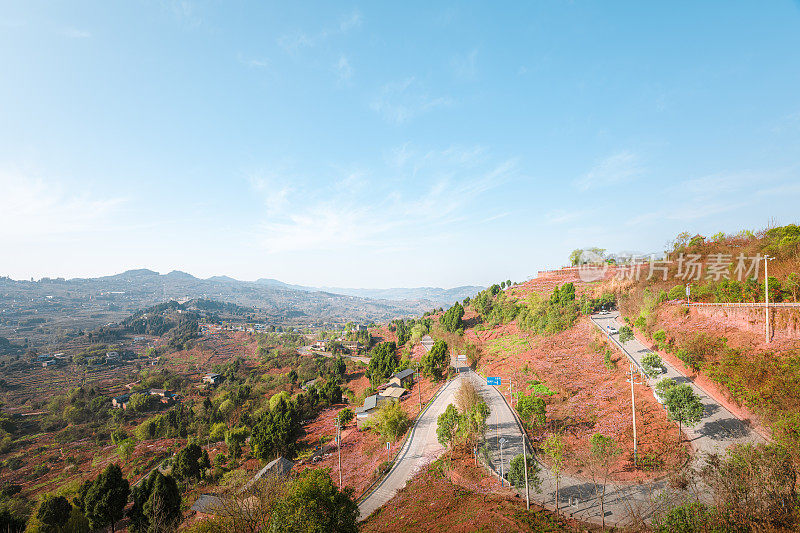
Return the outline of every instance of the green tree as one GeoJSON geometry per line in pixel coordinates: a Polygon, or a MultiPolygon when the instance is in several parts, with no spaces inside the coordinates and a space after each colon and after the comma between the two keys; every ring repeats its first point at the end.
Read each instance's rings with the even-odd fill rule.
{"type": "Polygon", "coordinates": [[[349,423],[353,419],[355,415],[352,409],[348,407],[346,407],[339,412],[338,418],[342,427],[349,423]]]}
{"type": "Polygon", "coordinates": [[[288,401],[284,398],[280,398],[275,407],[260,417],[253,429],[250,443],[254,456],[266,462],[282,455],[289,456],[293,454],[296,441],[300,435],[302,427],[299,414],[293,402],[288,401]]]}
{"type": "Polygon", "coordinates": [[[181,507],[181,495],[176,482],[171,476],[164,476],[155,471],[156,477],[150,494],[144,505],[143,511],[149,522],[148,533],[158,533],[175,531],[182,518],[181,507]]]}
{"type": "Polygon", "coordinates": [[[437,340],[429,352],[422,357],[421,364],[422,370],[425,375],[429,376],[438,381],[442,379],[446,370],[449,365],[449,358],[448,347],[445,341],[441,340],[437,340]]]}
{"type": "Polygon", "coordinates": [[[293,481],[287,495],[277,503],[270,521],[270,531],[299,531],[313,533],[326,533],[330,532],[353,533],[358,532],[358,523],[359,509],[353,498],[353,493],[351,488],[340,491],[333,483],[327,470],[313,469],[303,471],[297,479],[293,481]]]}
{"type": "Polygon", "coordinates": [[[207,451],[203,450],[197,443],[190,443],[177,454],[173,467],[172,472],[179,480],[198,480],[202,478],[204,469],[211,467],[207,451]]]}
{"type": "Polygon", "coordinates": [[[630,326],[626,325],[627,326],[622,326],[619,330],[619,341],[624,344],[634,339],[635,337],[633,330],[630,326]]]}
{"type": "Polygon", "coordinates": [[[531,422],[540,427],[544,426],[546,422],[546,405],[543,399],[534,395],[527,396],[520,393],[517,403],[516,408],[522,419],[526,422],[531,422]]]}
{"type": "Polygon", "coordinates": [[[655,378],[661,374],[664,368],[663,362],[660,356],[654,352],[648,352],[642,359],[642,367],[646,375],[651,378],[655,378]]]}
{"type": "Polygon", "coordinates": [[[464,309],[458,301],[453,306],[446,311],[440,318],[440,323],[447,332],[463,332],[464,325],[462,320],[465,312],[464,309]]]}
{"type": "Polygon", "coordinates": [[[437,439],[443,446],[450,447],[453,443],[458,429],[459,417],[459,413],[453,404],[449,404],[441,415],[439,415],[437,422],[437,439]]]}
{"type": "Polygon", "coordinates": [[[399,437],[403,435],[410,425],[410,420],[405,412],[402,408],[399,403],[392,401],[381,407],[376,415],[375,427],[385,442],[395,442],[399,437]]]}
{"type": "Polygon", "coordinates": [[[129,482],[123,477],[121,469],[118,464],[110,464],[98,476],[94,482],[88,481],[83,486],[79,496],[83,512],[89,520],[93,529],[98,529],[109,525],[114,533],[116,522],[122,518],[130,491],[129,482]]]}
{"type": "Polygon", "coordinates": [[[39,530],[43,533],[59,533],[64,532],[65,518],[70,516],[72,509],[70,502],[64,496],[56,496],[54,497],[46,497],[42,502],[37,513],[36,517],[42,526],[39,530]]]}
{"type": "Polygon", "coordinates": [[[117,447],[117,451],[119,456],[122,461],[128,462],[130,459],[135,449],[136,445],[136,441],[132,438],[128,438],[119,443],[117,447]]]}
{"type": "Polygon", "coordinates": [[[346,364],[344,360],[341,356],[338,356],[335,361],[334,364],[333,372],[336,377],[342,380],[346,374],[346,364]]]}
{"type": "MultiPolygon", "coordinates": [[[[518,454],[511,460],[508,475],[509,482],[518,488],[525,488],[525,458],[522,454],[518,454]]],[[[541,480],[539,476],[540,469],[533,459],[529,457],[527,462],[528,468],[528,485],[536,490],[536,492],[540,492],[541,488],[541,480]]]]}
{"type": "Polygon", "coordinates": [[[600,490],[600,503],[603,531],[605,528],[605,520],[604,501],[606,488],[612,460],[622,452],[613,438],[602,435],[598,433],[593,435],[590,439],[590,465],[595,483],[595,492],[598,493],[598,488],[597,475],[602,476],[602,490],[600,490]]]}
{"type": "Polygon", "coordinates": [[[670,419],[676,421],[679,425],[678,440],[681,441],[682,425],[694,426],[702,419],[704,412],[704,407],[699,397],[695,394],[690,385],[686,384],[678,384],[668,378],[660,381],[656,388],[657,393],[662,397],[670,419]]]}
{"type": "Polygon", "coordinates": [[[542,447],[543,452],[552,460],[552,471],[556,481],[556,488],[555,499],[556,513],[559,514],[559,494],[561,471],[564,460],[564,443],[561,433],[553,433],[543,442],[542,447]]]}
{"type": "Polygon", "coordinates": [[[373,349],[369,364],[367,371],[371,384],[376,386],[382,383],[390,377],[397,367],[396,346],[395,342],[382,342],[373,349]]]}
{"type": "Polygon", "coordinates": [[[158,533],[172,531],[176,529],[182,518],[181,509],[181,494],[176,482],[171,476],[165,476],[156,470],[138,484],[132,491],[133,505],[127,514],[130,520],[130,529],[132,533],[158,533]]]}
{"type": "Polygon", "coordinates": [[[17,516],[8,509],[0,509],[0,530],[4,533],[21,533],[25,530],[26,524],[26,519],[17,516]]]}
{"type": "Polygon", "coordinates": [[[730,521],[750,531],[798,531],[797,512],[796,472],[791,455],[785,448],[775,444],[737,444],[730,447],[724,455],[711,455],[701,470],[701,478],[712,489],[718,509],[724,510],[730,521]]]}
{"type": "Polygon", "coordinates": [[[241,452],[242,446],[245,442],[249,434],[247,427],[242,426],[240,427],[234,428],[226,432],[225,441],[228,447],[230,456],[235,460],[241,456],[241,452]]]}

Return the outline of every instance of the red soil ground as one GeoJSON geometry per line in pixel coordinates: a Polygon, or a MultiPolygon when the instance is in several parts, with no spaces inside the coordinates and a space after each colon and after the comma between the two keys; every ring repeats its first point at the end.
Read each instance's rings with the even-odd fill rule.
{"type": "MultiPolygon", "coordinates": [[[[514,322],[485,331],[466,330],[464,339],[481,347],[483,353],[479,367],[481,374],[503,377],[502,392],[509,398],[508,380],[512,380],[514,390],[525,389],[530,381],[538,380],[557,393],[546,398],[548,424],[545,430],[532,435],[533,440],[542,440],[550,431],[561,429],[565,431],[566,448],[570,457],[568,468],[572,473],[583,474],[591,435],[598,433],[615,438],[622,451],[616,462],[612,478],[621,481],[636,481],[655,477],[682,463],[686,455],[685,448],[677,445],[678,427],[668,420],[664,409],[658,404],[649,388],[643,384],[635,387],[639,457],[650,456],[664,462],[659,469],[645,471],[633,467],[633,434],[630,385],[626,380],[627,362],[623,354],[614,347],[612,358],[616,364],[616,370],[605,369],[602,355],[590,346],[599,339],[604,343],[587,317],[580,317],[574,326],[568,330],[548,337],[540,336],[521,331],[514,322]],[[664,439],[664,434],[674,434],[675,439],[664,439]]],[[[546,296],[558,283],[574,282],[577,292],[594,291],[598,284],[586,284],[580,281],[575,270],[562,273],[550,274],[513,287],[509,291],[520,298],[535,292],[546,296]]]]}
{"type": "Polygon", "coordinates": [[[578,531],[579,524],[555,519],[552,514],[532,506],[530,512],[525,511],[525,502],[508,490],[498,490],[493,479],[487,475],[483,467],[475,467],[467,454],[458,454],[450,460],[449,455],[440,460],[440,465],[450,465],[450,469],[433,466],[417,476],[389,502],[362,524],[362,532],[446,531],[451,533],[481,531],[578,531]]]}
{"type": "MultiPolygon", "coordinates": [[[[701,332],[711,337],[724,337],[729,347],[747,350],[753,353],[787,353],[800,351],[800,340],[784,337],[767,344],[763,333],[737,327],[734,322],[726,321],[723,316],[709,317],[708,312],[691,307],[688,314],[681,310],[686,308],[675,304],[659,307],[656,317],[657,329],[663,328],[669,336],[674,338],[679,342],[701,332]]],[[[674,355],[659,350],[655,343],[639,330],[634,330],[638,340],[658,353],[664,359],[704,389],[717,401],[739,418],[750,423],[757,432],[767,440],[771,440],[771,432],[760,416],[732,399],[724,387],[701,373],[695,372],[674,355]]]]}
{"type": "MultiPolygon", "coordinates": [[[[375,479],[375,473],[379,465],[387,460],[387,451],[378,434],[372,430],[358,430],[354,419],[342,431],[342,485],[354,488],[356,495],[360,495],[375,479]]],[[[316,463],[308,462],[294,467],[300,471],[306,468],[331,468],[331,476],[335,483],[339,482],[337,449],[333,443],[335,432],[334,420],[338,412],[347,405],[340,405],[325,410],[304,428],[306,432],[303,442],[316,447],[323,439],[327,439],[323,449],[323,459],[316,463]]],[[[401,400],[401,405],[411,419],[415,418],[419,411],[419,385],[415,383],[410,389],[410,394],[401,400]]],[[[424,379],[421,383],[421,398],[424,405],[435,393],[441,385],[424,379]]],[[[390,452],[391,458],[397,454],[404,438],[400,438],[397,442],[393,443],[390,452]]],[[[366,380],[365,386],[369,383],[363,375],[358,380],[366,380]]],[[[353,385],[352,380],[347,387],[353,385]]],[[[358,406],[348,406],[354,409],[358,406]]]]}

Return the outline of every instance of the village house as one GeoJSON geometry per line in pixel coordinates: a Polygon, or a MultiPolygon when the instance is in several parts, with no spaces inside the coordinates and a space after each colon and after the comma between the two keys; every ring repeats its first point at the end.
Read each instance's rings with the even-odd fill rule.
{"type": "Polygon", "coordinates": [[[390,386],[401,387],[407,387],[414,382],[414,369],[406,369],[392,375],[392,376],[388,382],[390,386]]]}
{"type": "Polygon", "coordinates": [[[355,410],[356,416],[357,428],[362,429],[362,425],[369,420],[374,413],[378,410],[380,406],[389,401],[394,401],[390,398],[375,394],[365,398],[363,406],[355,410]]]}
{"type": "Polygon", "coordinates": [[[202,383],[207,384],[214,386],[218,385],[222,381],[222,376],[216,373],[210,373],[205,375],[202,379],[202,383]]]}
{"type": "Polygon", "coordinates": [[[112,407],[121,409],[125,410],[130,399],[130,394],[125,394],[118,396],[112,398],[112,407]]]}
{"type": "Polygon", "coordinates": [[[342,346],[346,349],[352,353],[356,353],[362,349],[362,344],[357,341],[352,341],[346,340],[341,342],[342,346]]]}
{"type": "Polygon", "coordinates": [[[399,401],[408,391],[404,388],[395,386],[391,386],[378,393],[379,396],[385,398],[399,401]]]}
{"type": "Polygon", "coordinates": [[[318,340],[313,343],[312,342],[311,348],[312,350],[325,351],[326,349],[326,342],[323,340],[318,340]]]}

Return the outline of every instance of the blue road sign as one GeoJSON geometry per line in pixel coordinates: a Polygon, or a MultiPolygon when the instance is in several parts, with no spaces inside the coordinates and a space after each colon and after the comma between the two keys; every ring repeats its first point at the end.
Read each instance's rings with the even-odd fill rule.
{"type": "Polygon", "coordinates": [[[501,384],[501,378],[499,377],[487,377],[487,385],[494,386],[500,386],[501,384]]]}

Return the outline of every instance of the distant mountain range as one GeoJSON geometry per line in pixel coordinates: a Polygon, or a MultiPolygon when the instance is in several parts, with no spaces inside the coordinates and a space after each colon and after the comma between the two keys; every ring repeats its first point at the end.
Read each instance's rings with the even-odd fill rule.
{"type": "Polygon", "coordinates": [[[370,289],[331,287],[327,286],[316,287],[288,284],[278,280],[265,278],[261,278],[254,282],[268,286],[312,292],[323,292],[374,299],[387,300],[423,300],[431,302],[435,307],[444,306],[450,306],[457,301],[473,296],[485,288],[480,286],[461,286],[449,289],[430,287],[402,288],[370,289]]]}
{"type": "Polygon", "coordinates": [[[446,307],[480,291],[482,287],[468,286],[449,289],[431,288],[349,289],[292,285],[270,279],[243,282],[223,275],[201,280],[185,272],[173,271],[163,275],[145,268],[97,278],[44,278],[38,281],[20,281],[0,277],[0,337],[19,340],[28,339],[32,342],[77,329],[91,329],[121,320],[137,310],[170,300],[184,301],[199,298],[233,303],[253,309],[252,319],[297,326],[320,326],[348,321],[381,322],[400,317],[414,316],[436,307],[446,307]]]}

